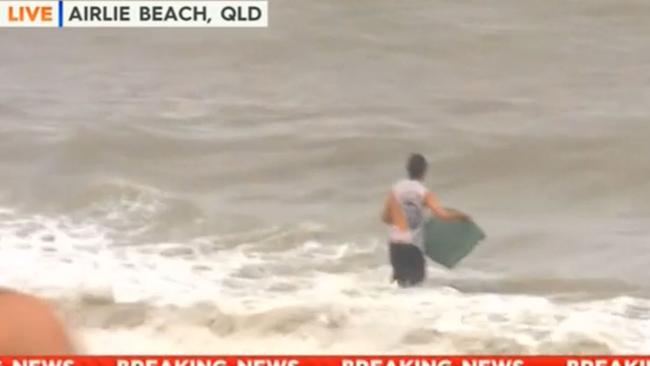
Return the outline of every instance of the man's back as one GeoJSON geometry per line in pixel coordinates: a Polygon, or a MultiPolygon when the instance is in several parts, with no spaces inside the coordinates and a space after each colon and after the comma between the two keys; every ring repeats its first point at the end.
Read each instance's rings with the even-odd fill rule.
{"type": "Polygon", "coordinates": [[[427,193],[427,189],[420,181],[411,179],[404,179],[399,181],[393,186],[392,191],[407,225],[406,231],[393,224],[390,229],[390,241],[394,243],[411,244],[419,246],[423,243],[422,230],[425,220],[425,205],[424,201],[427,193]]]}

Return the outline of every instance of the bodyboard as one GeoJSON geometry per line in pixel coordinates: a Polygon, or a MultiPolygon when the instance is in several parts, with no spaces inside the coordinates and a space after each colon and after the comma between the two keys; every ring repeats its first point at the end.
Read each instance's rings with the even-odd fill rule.
{"type": "Polygon", "coordinates": [[[481,228],[476,225],[473,221],[445,221],[435,217],[431,217],[425,225],[424,230],[424,244],[425,254],[433,261],[448,268],[452,268],[472,251],[480,241],[484,239],[485,235],[481,228]]]}

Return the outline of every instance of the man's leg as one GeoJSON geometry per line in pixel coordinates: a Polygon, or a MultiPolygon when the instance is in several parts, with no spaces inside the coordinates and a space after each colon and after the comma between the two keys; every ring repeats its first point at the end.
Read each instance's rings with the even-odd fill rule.
{"type": "Polygon", "coordinates": [[[407,277],[407,281],[410,286],[414,286],[419,284],[424,281],[425,273],[425,263],[424,258],[420,249],[414,245],[409,245],[404,249],[408,252],[405,255],[408,261],[406,265],[408,272],[406,276],[407,277]]]}
{"type": "Polygon", "coordinates": [[[393,280],[397,282],[400,287],[404,287],[408,286],[408,261],[405,260],[405,249],[406,245],[402,244],[397,244],[391,243],[389,247],[390,255],[390,259],[393,270],[393,280]]]}

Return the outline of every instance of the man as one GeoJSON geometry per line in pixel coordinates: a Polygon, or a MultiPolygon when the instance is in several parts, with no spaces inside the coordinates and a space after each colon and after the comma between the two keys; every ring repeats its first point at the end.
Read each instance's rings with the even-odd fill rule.
{"type": "Polygon", "coordinates": [[[468,220],[467,216],[459,212],[452,212],[444,209],[440,204],[434,194],[430,192],[423,184],[428,165],[424,157],[419,154],[412,154],[409,158],[407,164],[408,179],[401,180],[394,185],[385,204],[382,216],[382,221],[390,226],[389,236],[390,240],[390,259],[393,270],[393,279],[402,287],[417,285],[425,279],[425,260],[421,249],[424,243],[424,237],[423,228],[426,221],[425,211],[428,209],[432,214],[444,220],[468,220]]]}
{"type": "Polygon", "coordinates": [[[52,309],[43,302],[33,297],[0,288],[0,355],[62,355],[76,353],[71,341],[63,325],[55,315],[52,309]]]}

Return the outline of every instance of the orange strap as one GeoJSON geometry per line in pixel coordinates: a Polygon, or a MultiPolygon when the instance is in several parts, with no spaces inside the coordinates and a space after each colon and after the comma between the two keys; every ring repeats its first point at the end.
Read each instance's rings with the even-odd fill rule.
{"type": "Polygon", "coordinates": [[[388,203],[389,207],[390,216],[392,224],[402,231],[406,232],[409,228],[405,215],[399,202],[393,193],[391,192],[388,203]]]}

